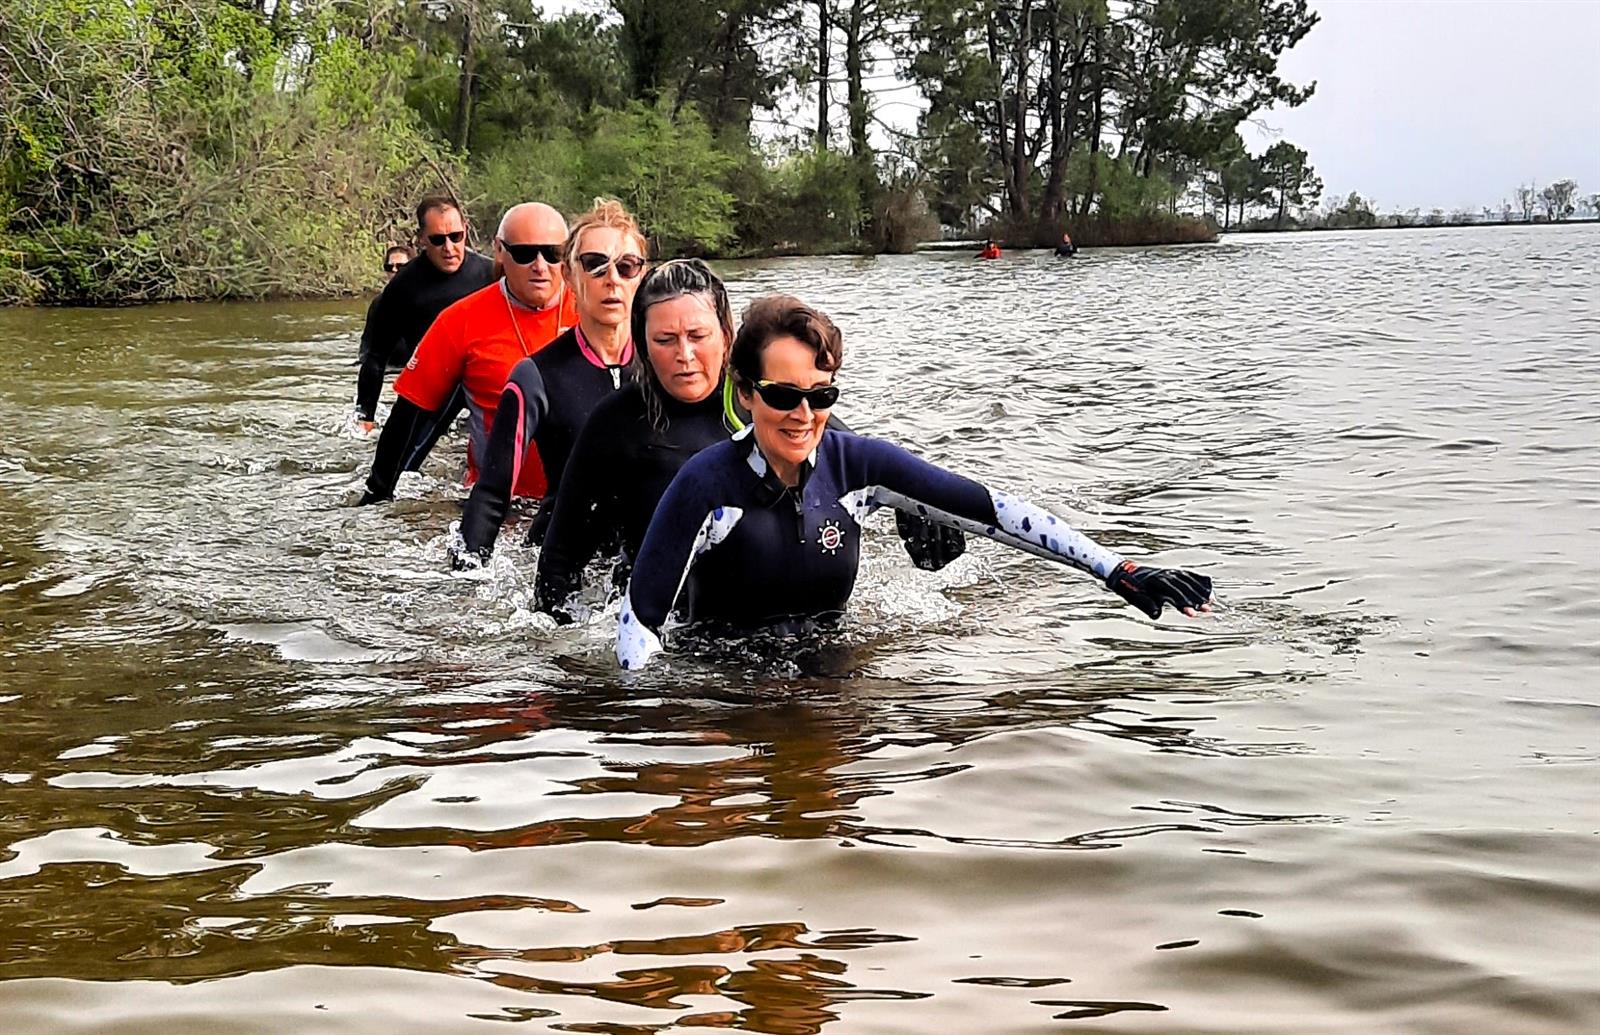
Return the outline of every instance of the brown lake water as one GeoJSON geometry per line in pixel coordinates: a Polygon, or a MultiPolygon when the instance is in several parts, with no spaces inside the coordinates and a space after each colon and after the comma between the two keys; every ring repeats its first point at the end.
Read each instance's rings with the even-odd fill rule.
{"type": "Polygon", "coordinates": [[[0,1023],[5,1033],[672,1031],[727,1027],[756,1032],[1581,1033],[1600,1029],[1600,227],[1230,237],[1216,246],[1087,252],[1066,263],[1026,252],[985,264],[957,255],[796,260],[723,267],[736,301],[788,289],[830,311],[846,332],[843,415],[952,467],[1045,504],[1125,554],[1213,573],[1222,607],[1206,620],[1149,622],[1083,577],[982,541],[936,576],[911,569],[879,516],[848,628],[799,656],[680,656],[625,680],[609,654],[614,612],[558,630],[531,611],[533,555],[513,532],[487,573],[451,575],[444,529],[457,516],[459,436],[388,507],[352,509],[373,445],[346,430],[362,302],[0,312],[12,372],[0,385],[0,1023]]]}

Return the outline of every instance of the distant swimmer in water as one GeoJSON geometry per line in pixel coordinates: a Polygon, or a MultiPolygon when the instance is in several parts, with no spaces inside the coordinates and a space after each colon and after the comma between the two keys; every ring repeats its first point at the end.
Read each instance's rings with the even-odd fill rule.
{"type": "MultiPolygon", "coordinates": [[[[633,383],[598,403],[570,454],[539,556],[536,583],[538,608],[566,621],[568,599],[581,587],[583,570],[597,553],[619,550],[624,568],[637,553],[660,499],[679,470],[699,451],[727,440],[749,419],[727,389],[725,361],[733,334],[733,315],[725,285],[703,261],[691,259],[666,262],[645,276],[633,301],[632,334],[636,347],[633,383]]],[[[963,553],[966,541],[960,531],[909,519],[898,529],[908,552],[918,567],[936,571],[963,553]]]]}
{"type": "Polygon", "coordinates": [[[835,376],[842,362],[842,338],[830,319],[791,296],[771,296],[752,304],[732,348],[730,361],[739,395],[753,416],[749,431],[697,454],[675,477],[650,522],[620,611],[617,656],[624,669],[640,669],[662,648],[661,633],[670,615],[742,629],[777,628],[796,632],[839,619],[854,587],[860,556],[861,521],[883,505],[962,529],[1089,573],[1154,619],[1168,604],[1188,615],[1211,609],[1211,579],[1188,571],[1141,567],[1084,536],[1044,509],[945,470],[881,439],[839,433],[827,427],[829,412],[840,396],[835,376]]]}
{"type": "Polygon", "coordinates": [[[1000,246],[993,239],[988,239],[981,250],[976,257],[982,259],[996,259],[1000,258],[1002,254],[1000,246]]]}
{"type": "Polygon", "coordinates": [[[1070,257],[1076,254],[1077,248],[1073,242],[1069,234],[1064,232],[1061,241],[1055,248],[1055,255],[1058,257],[1070,257]]]}

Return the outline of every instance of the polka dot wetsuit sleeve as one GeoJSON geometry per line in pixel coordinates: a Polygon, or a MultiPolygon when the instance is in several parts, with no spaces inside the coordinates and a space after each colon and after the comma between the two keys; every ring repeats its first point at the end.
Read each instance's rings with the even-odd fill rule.
{"type": "Polygon", "coordinates": [[[840,500],[859,521],[883,505],[977,534],[1096,576],[1103,583],[1123,558],[1072,528],[1062,519],[1033,504],[938,467],[887,441],[860,436],[843,440],[853,487],[840,500]]]}

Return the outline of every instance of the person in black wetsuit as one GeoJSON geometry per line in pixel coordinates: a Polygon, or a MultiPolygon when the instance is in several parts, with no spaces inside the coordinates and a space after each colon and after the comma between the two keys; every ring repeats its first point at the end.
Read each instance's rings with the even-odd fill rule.
{"type": "Polygon", "coordinates": [[[1070,257],[1076,254],[1077,248],[1071,238],[1069,233],[1064,232],[1061,241],[1055,248],[1054,254],[1058,257],[1070,257]]]}
{"type": "Polygon", "coordinates": [[[415,258],[415,248],[409,244],[395,244],[386,249],[383,267],[385,278],[385,284],[392,281],[397,273],[408,263],[415,258]]]}
{"type": "Polygon", "coordinates": [[[594,408],[631,380],[635,345],[631,335],[630,312],[649,245],[633,217],[616,201],[600,200],[571,227],[564,249],[565,276],[576,296],[578,324],[514,367],[501,394],[477,481],[468,499],[460,526],[464,550],[451,556],[454,567],[488,559],[510,506],[512,492],[528,449],[536,446],[548,488],[531,530],[534,543],[542,539],[574,443],[594,408]]]}
{"type": "MultiPolygon", "coordinates": [[[[396,275],[404,266],[415,258],[415,251],[409,244],[392,245],[386,250],[383,265],[385,287],[396,275]]],[[[368,349],[368,341],[365,328],[374,324],[374,315],[378,310],[383,288],[379,288],[379,293],[371,299],[364,319],[364,329],[359,345],[358,357],[356,362],[359,366],[368,349]]],[[[370,422],[364,422],[364,430],[370,430],[370,422]]]]}
{"type": "MultiPolygon", "coordinates": [[[[466,247],[466,225],[458,204],[446,194],[426,195],[417,206],[418,235],[423,255],[403,266],[369,308],[361,339],[356,408],[357,425],[365,432],[373,430],[377,405],[386,370],[402,367],[439,313],[458,300],[488,285],[493,279],[490,259],[466,247]]],[[[440,419],[416,436],[406,468],[412,470],[465,404],[464,395],[441,411],[440,419]]]]}
{"type": "MultiPolygon", "coordinates": [[[[749,414],[736,405],[726,379],[725,361],[734,326],[731,305],[723,282],[700,260],[673,260],[650,272],[633,301],[632,328],[636,344],[634,384],[599,404],[584,427],[568,461],[538,561],[536,588],[538,608],[566,621],[565,603],[581,585],[583,569],[598,552],[620,550],[623,573],[638,549],[657,505],[676,474],[693,455],[741,430],[749,414]]],[[[917,566],[936,571],[963,553],[965,542],[962,532],[907,518],[898,530],[917,566]]]]}
{"type": "Polygon", "coordinates": [[[636,552],[658,500],[682,464],[703,448],[724,440],[739,426],[737,415],[725,412],[722,383],[727,346],[733,335],[731,306],[723,282],[700,260],[673,260],[646,276],[635,299],[631,322],[636,349],[632,385],[599,404],[572,449],[539,556],[536,583],[538,608],[566,620],[565,603],[581,585],[583,569],[598,552],[620,550],[626,559],[636,552]]]}
{"type": "Polygon", "coordinates": [[[1087,538],[1047,511],[935,466],[884,440],[839,433],[826,425],[840,391],[833,381],[842,359],[842,337],[828,318],[789,296],[760,299],[749,308],[729,356],[739,394],[753,416],[749,432],[700,452],[680,470],[656,510],[639,551],[619,618],[617,657],[625,669],[642,668],[661,647],[661,630],[675,609],[690,621],[709,621],[743,630],[768,626],[801,630],[840,618],[854,586],[860,555],[860,522],[884,505],[965,529],[1092,574],[1154,619],[1168,603],[1189,616],[1210,608],[1211,583],[1208,577],[1176,569],[1142,568],[1087,538]]]}

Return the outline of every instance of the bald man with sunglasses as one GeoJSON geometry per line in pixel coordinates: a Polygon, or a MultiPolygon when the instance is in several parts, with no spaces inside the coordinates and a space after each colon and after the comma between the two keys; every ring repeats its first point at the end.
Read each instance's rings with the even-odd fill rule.
{"type": "MultiPolygon", "coordinates": [[[[469,414],[468,483],[475,481],[492,431],[499,398],[513,367],[577,324],[574,300],[565,282],[560,260],[567,233],[566,220],[550,205],[523,202],[505,212],[495,238],[494,282],[451,305],[433,322],[395,383],[396,402],[379,442],[361,505],[390,500],[402,469],[414,469],[432,442],[417,447],[422,431],[437,425],[441,410],[458,391],[465,391],[469,414]]],[[[514,495],[537,498],[545,495],[545,476],[536,455],[518,469],[514,495]]]]}
{"type": "MultiPolygon", "coordinates": [[[[438,315],[449,306],[488,285],[494,279],[490,259],[466,247],[466,224],[458,204],[446,194],[426,195],[417,205],[418,239],[423,257],[401,266],[369,309],[362,336],[357,391],[356,418],[362,430],[371,431],[386,369],[403,367],[438,315]]],[[[457,405],[443,421],[447,423],[461,407],[457,405]]]]}

